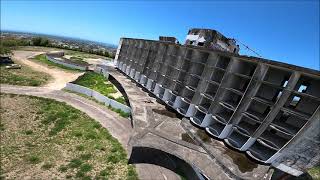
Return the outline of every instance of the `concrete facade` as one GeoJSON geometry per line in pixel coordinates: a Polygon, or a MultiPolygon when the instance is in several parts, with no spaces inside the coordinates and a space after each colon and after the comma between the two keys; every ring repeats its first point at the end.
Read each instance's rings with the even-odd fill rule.
{"type": "Polygon", "coordinates": [[[222,140],[228,145],[246,154],[259,162],[271,164],[275,167],[296,176],[301,174],[306,169],[319,163],[319,145],[320,139],[318,131],[319,127],[320,83],[320,75],[319,71],[312,70],[264,59],[242,56],[236,54],[194,47],[179,45],[172,43],[137,39],[121,38],[116,59],[118,68],[147,89],[168,105],[184,116],[189,118],[193,125],[205,129],[207,133],[214,137],[222,140]],[[312,153],[303,150],[308,146],[312,153]]]}

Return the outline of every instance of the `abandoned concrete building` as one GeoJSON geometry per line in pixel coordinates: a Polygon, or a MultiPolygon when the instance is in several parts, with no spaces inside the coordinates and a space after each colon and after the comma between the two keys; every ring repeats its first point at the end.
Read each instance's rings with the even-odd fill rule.
{"type": "MultiPolygon", "coordinates": [[[[121,38],[116,57],[118,68],[155,95],[169,106],[184,116],[189,118],[192,124],[199,128],[205,129],[208,134],[223,141],[226,145],[244,153],[259,162],[269,164],[283,171],[296,176],[300,175],[307,169],[320,163],[320,137],[319,133],[320,121],[320,75],[319,71],[265,59],[238,55],[233,49],[219,50],[210,47],[212,39],[204,41],[195,38],[195,34],[209,31],[190,30],[185,46],[169,42],[138,39],[121,38]],[[206,48],[188,45],[192,42],[204,42],[203,46],[210,48],[206,48]]],[[[220,34],[215,31],[215,35],[209,35],[213,37],[220,34]]],[[[229,41],[223,37],[224,41],[229,41]]]]}
{"type": "Polygon", "coordinates": [[[186,38],[185,45],[190,45],[207,48],[211,49],[215,49],[228,52],[237,53],[237,55],[239,51],[239,47],[234,39],[225,37],[224,35],[215,30],[207,29],[197,29],[193,28],[195,29],[190,29],[186,38]]]}

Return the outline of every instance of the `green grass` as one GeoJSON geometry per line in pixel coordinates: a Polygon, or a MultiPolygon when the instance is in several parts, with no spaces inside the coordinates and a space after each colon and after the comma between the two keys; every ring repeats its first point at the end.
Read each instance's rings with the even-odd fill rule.
{"type": "Polygon", "coordinates": [[[89,88],[98,92],[105,96],[118,102],[124,104],[126,104],[125,98],[123,97],[114,98],[112,95],[112,94],[117,92],[116,87],[107,80],[106,79],[102,74],[100,74],[93,72],[87,72],[82,76],[81,76],[75,81],[73,83],[89,88]]]}
{"type": "Polygon", "coordinates": [[[320,180],[320,165],[316,166],[308,170],[308,172],[312,178],[316,180],[320,180]]]}
{"type": "Polygon", "coordinates": [[[125,150],[117,140],[109,134],[109,132],[98,123],[82,112],[64,103],[42,98],[17,95],[13,95],[1,94],[1,123],[5,128],[1,131],[0,154],[3,159],[1,169],[3,177],[7,179],[21,179],[27,176],[36,177],[42,180],[41,175],[44,170],[51,178],[59,177],[65,179],[132,179],[137,179],[137,175],[133,166],[128,164],[127,155],[125,150]],[[23,118],[18,117],[23,116],[23,118]]]}
{"type": "Polygon", "coordinates": [[[81,76],[75,81],[73,83],[89,88],[94,90],[102,94],[103,95],[108,96],[113,93],[116,93],[117,91],[113,85],[108,81],[105,78],[102,74],[100,74],[93,72],[88,72],[81,76]]]}
{"type": "Polygon", "coordinates": [[[43,54],[41,54],[36,56],[32,59],[35,60],[44,64],[48,65],[50,67],[57,67],[65,70],[72,71],[80,72],[83,70],[81,70],[70,68],[60,64],[57,64],[48,60],[46,56],[43,54]]]}
{"type": "Polygon", "coordinates": [[[22,65],[21,69],[6,69],[4,65],[1,65],[0,70],[0,84],[20,85],[23,86],[40,86],[46,84],[52,77],[48,74],[42,72],[36,71],[24,65],[22,65]]]}

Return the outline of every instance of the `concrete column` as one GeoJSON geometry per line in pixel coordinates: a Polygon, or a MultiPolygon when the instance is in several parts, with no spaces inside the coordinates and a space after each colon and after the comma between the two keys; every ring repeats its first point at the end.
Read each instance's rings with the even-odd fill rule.
{"type": "Polygon", "coordinates": [[[173,108],[176,109],[180,107],[181,105],[181,101],[182,101],[180,96],[177,96],[175,101],[173,105],[173,108]]]}
{"type": "Polygon", "coordinates": [[[153,92],[152,88],[154,81],[153,80],[149,78],[147,81],[147,83],[146,87],[148,90],[153,92]]]}
{"type": "Polygon", "coordinates": [[[245,151],[249,149],[249,147],[251,147],[254,143],[256,140],[256,138],[254,138],[250,137],[246,143],[240,148],[240,151],[245,151]]]}
{"type": "Polygon", "coordinates": [[[147,77],[143,74],[141,74],[141,78],[139,82],[142,86],[146,87],[147,79],[147,77]]]}
{"type": "Polygon", "coordinates": [[[126,68],[125,72],[128,76],[130,73],[131,66],[129,64],[126,68]]]}
{"type": "Polygon", "coordinates": [[[201,124],[201,127],[206,127],[210,125],[210,123],[211,125],[213,121],[212,114],[206,114],[204,119],[203,120],[201,124]]]}
{"type": "Polygon", "coordinates": [[[123,64],[121,71],[125,73],[127,68],[127,65],[125,64],[123,64]]]}
{"type": "Polygon", "coordinates": [[[300,75],[300,73],[298,72],[294,72],[291,76],[289,80],[287,85],[283,91],[281,96],[276,103],[272,108],[261,125],[259,127],[253,135],[252,137],[254,138],[258,138],[267,128],[271,123],[277,115],[281,108],[286,102],[291,93],[291,90],[294,89],[295,86],[299,79],[300,75]]]}
{"type": "Polygon", "coordinates": [[[166,102],[166,101],[170,99],[171,95],[171,92],[170,94],[171,90],[167,89],[165,89],[164,94],[162,100],[166,102]]]}
{"type": "Polygon", "coordinates": [[[120,38],[120,39],[116,53],[115,59],[113,60],[117,61],[120,53],[123,40],[123,38],[120,38]]]}
{"type": "Polygon", "coordinates": [[[129,75],[131,78],[134,78],[135,73],[135,69],[131,68],[129,75]]]}
{"type": "Polygon", "coordinates": [[[134,80],[139,83],[140,83],[140,72],[136,71],[134,76],[134,80]]]}
{"type": "Polygon", "coordinates": [[[190,104],[185,116],[187,117],[191,117],[195,112],[196,111],[195,106],[194,104],[190,104]]]}
{"type": "Polygon", "coordinates": [[[227,124],[224,128],[222,132],[221,133],[218,138],[223,139],[227,137],[231,131],[233,126],[232,124],[227,124]]]}

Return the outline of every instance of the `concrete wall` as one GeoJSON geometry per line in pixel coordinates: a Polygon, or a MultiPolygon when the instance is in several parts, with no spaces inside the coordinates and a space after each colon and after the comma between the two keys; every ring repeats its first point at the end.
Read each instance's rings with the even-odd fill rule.
{"type": "Polygon", "coordinates": [[[92,97],[98,101],[105,104],[107,106],[111,105],[110,106],[117,109],[121,109],[123,111],[127,113],[131,113],[131,108],[114,100],[107,97],[91,89],[75,84],[71,83],[67,83],[65,89],[79,93],[92,97]]]}
{"type": "Polygon", "coordinates": [[[83,71],[87,70],[87,67],[74,64],[70,64],[65,62],[63,62],[59,60],[57,60],[53,57],[46,55],[47,59],[52,62],[58,64],[74,69],[76,69],[83,70],[83,71]]]}
{"type": "MultiPolygon", "coordinates": [[[[137,39],[122,38],[117,63],[117,67],[135,81],[143,86],[181,114],[190,118],[191,123],[198,127],[204,128],[209,135],[221,139],[234,148],[244,152],[254,159],[263,163],[271,163],[285,164],[283,158],[286,159],[287,150],[293,148],[293,142],[302,142],[307,135],[301,132],[310,129],[309,123],[319,121],[319,118],[314,118],[320,103],[320,73],[317,71],[269,60],[243,56],[224,52],[180,45],[172,43],[137,39]]],[[[295,166],[295,162],[286,165],[286,172],[297,175],[320,161],[313,161],[314,155],[305,155],[305,163],[299,161],[299,166],[295,166]]],[[[309,140],[310,148],[315,146],[320,138],[318,133],[309,140]]],[[[320,151],[311,148],[313,152],[319,156],[320,151]]],[[[299,151],[291,151],[290,158],[299,151]]]]}

